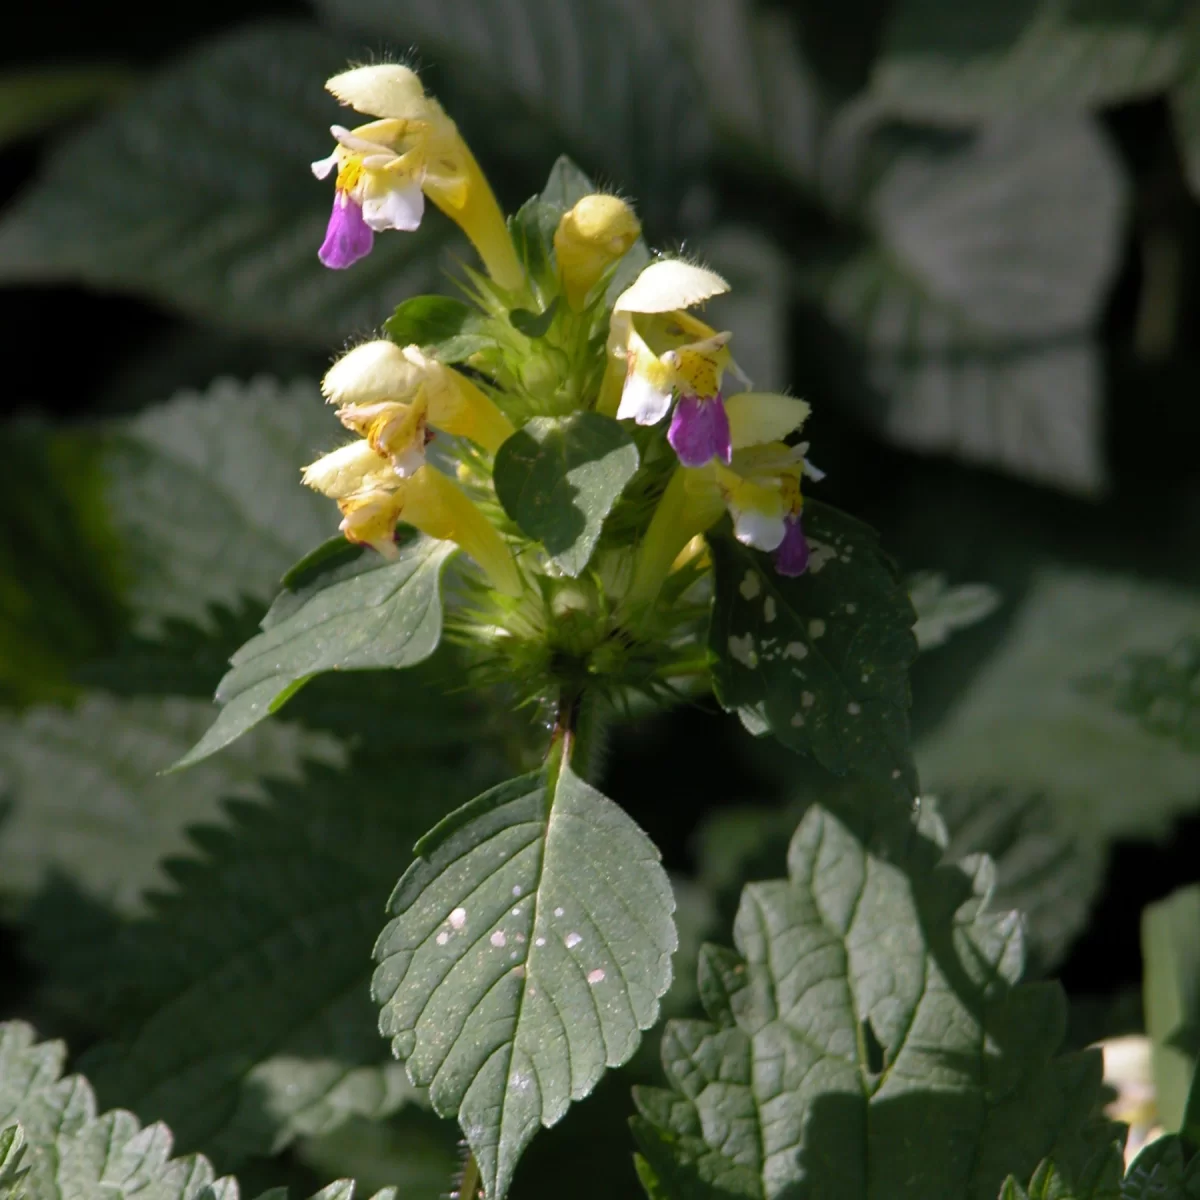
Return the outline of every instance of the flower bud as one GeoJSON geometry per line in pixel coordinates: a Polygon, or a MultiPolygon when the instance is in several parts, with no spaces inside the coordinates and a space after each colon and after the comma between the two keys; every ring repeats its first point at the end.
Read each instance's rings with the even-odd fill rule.
{"type": "Polygon", "coordinates": [[[630,206],[618,197],[600,194],[584,196],[562,219],[554,235],[554,246],[568,304],[575,311],[582,309],[588,295],[606,271],[626,253],[640,235],[641,227],[630,206]]]}

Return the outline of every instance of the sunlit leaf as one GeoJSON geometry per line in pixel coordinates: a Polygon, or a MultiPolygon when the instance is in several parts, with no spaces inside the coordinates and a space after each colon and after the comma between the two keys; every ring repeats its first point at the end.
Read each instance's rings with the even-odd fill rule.
{"type": "Polygon", "coordinates": [[[231,668],[218,685],[216,697],[222,708],[212,727],[177,765],[189,767],[221,749],[277,710],[313,676],[324,672],[407,667],[425,660],[437,649],[442,629],[440,582],[442,567],[457,547],[451,542],[416,536],[407,541],[393,561],[362,547],[345,546],[284,588],[262,621],[263,632],[243,645],[231,658],[231,668]]]}
{"type": "MultiPolygon", "coordinates": [[[[205,1157],[171,1158],[173,1134],[160,1122],[143,1128],[132,1114],[118,1110],[99,1113],[91,1086],[81,1075],[60,1078],[66,1049],[59,1042],[37,1042],[32,1028],[18,1021],[0,1025],[0,1195],[6,1200],[142,1200],[239,1200],[238,1184],[231,1178],[219,1178],[205,1157]],[[5,1161],[18,1141],[22,1151],[18,1173],[6,1170],[5,1161]]],[[[354,1182],[338,1179],[309,1200],[353,1200],[354,1182]]],[[[287,1200],[285,1189],[264,1193],[258,1200],[287,1200]]],[[[372,1200],[396,1200],[393,1190],[378,1193],[372,1200]]]]}
{"type": "Polygon", "coordinates": [[[1099,1054],[1055,1056],[1064,1031],[1064,999],[1056,986],[1018,985],[1022,954],[1018,918],[990,909],[991,868],[979,861],[970,872],[939,865],[939,833],[927,818],[921,829],[887,794],[869,790],[808,811],[789,848],[789,879],[747,885],[734,927],[735,953],[709,946],[701,960],[700,989],[709,1020],[671,1022],[663,1041],[663,1059],[672,1090],[638,1089],[635,1129],[653,1194],[680,1200],[799,1195],[927,1200],[993,1200],[1011,1170],[1027,1175],[1051,1152],[1073,1177],[1111,1137],[1110,1126],[1092,1117],[1101,1099],[1099,1054]]]}
{"type": "Polygon", "coordinates": [[[550,783],[540,772],[498,786],[451,815],[416,845],[417,860],[399,881],[389,906],[393,918],[379,937],[373,993],[382,1007],[381,1028],[417,1083],[428,1086],[436,1111],[457,1117],[479,1163],[489,1198],[499,1200],[506,1193],[519,1157],[539,1127],[554,1124],[594,1087],[605,1069],[626,1062],[657,1015],[659,1000],[671,980],[670,955],[676,946],[671,889],[654,846],[622,810],[564,767],[550,783]]]}

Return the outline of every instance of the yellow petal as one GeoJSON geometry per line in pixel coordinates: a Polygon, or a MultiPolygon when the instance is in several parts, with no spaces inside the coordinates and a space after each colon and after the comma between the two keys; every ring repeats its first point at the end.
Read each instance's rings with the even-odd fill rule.
{"type": "Polygon", "coordinates": [[[502,443],[515,432],[514,427],[494,403],[476,384],[455,370],[426,356],[415,346],[408,346],[402,352],[410,365],[421,374],[424,381],[424,394],[428,404],[428,420],[434,427],[452,435],[467,438],[494,454],[502,443]]]}
{"type": "Polygon", "coordinates": [[[345,406],[337,412],[343,426],[361,435],[377,453],[389,459],[397,474],[402,477],[410,475],[424,463],[427,406],[422,398],[411,403],[385,401],[374,404],[345,406]]]}
{"type": "Polygon", "coordinates": [[[302,478],[304,484],[333,499],[342,499],[395,481],[395,474],[389,461],[380,455],[364,440],[350,443],[322,457],[305,468],[302,478]]]}
{"type": "Polygon", "coordinates": [[[403,485],[397,490],[371,492],[339,501],[339,507],[343,514],[343,519],[339,528],[348,541],[370,546],[388,558],[397,558],[398,551],[395,542],[395,529],[406,501],[405,489],[403,485]]]}
{"type": "Polygon", "coordinates": [[[722,375],[731,360],[728,348],[730,333],[720,333],[704,341],[682,346],[668,352],[662,356],[663,362],[672,368],[676,386],[682,394],[708,397],[717,395],[720,391],[722,375]]]}
{"type": "Polygon", "coordinates": [[[508,546],[475,503],[451,480],[430,466],[425,466],[408,481],[401,518],[431,537],[455,541],[483,570],[494,588],[509,595],[519,595],[522,590],[520,575],[508,546]]]}
{"type": "Polygon", "coordinates": [[[725,406],[729,421],[734,450],[781,440],[802,426],[810,411],[810,405],[801,399],[774,393],[740,393],[726,399],[725,406]]]}
{"type": "Polygon", "coordinates": [[[664,259],[652,263],[643,270],[634,282],[614,303],[614,312],[661,313],[688,308],[729,290],[729,285],[721,276],[704,268],[676,259],[664,259]]]}
{"type": "Polygon", "coordinates": [[[339,101],[362,113],[378,117],[409,119],[421,119],[426,114],[426,99],[424,89],[419,78],[411,69],[400,64],[379,64],[355,68],[338,74],[326,81],[326,87],[339,101]]]}

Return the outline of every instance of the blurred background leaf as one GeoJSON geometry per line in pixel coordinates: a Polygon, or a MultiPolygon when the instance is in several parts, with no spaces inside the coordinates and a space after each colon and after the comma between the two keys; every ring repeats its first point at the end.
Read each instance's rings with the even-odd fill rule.
{"type": "Polygon", "coordinates": [[[125,68],[108,63],[91,66],[46,67],[0,74],[0,148],[11,142],[40,135],[60,122],[121,95],[134,83],[134,73],[125,68]]]}
{"type": "Polygon", "coordinates": [[[975,121],[1019,111],[1091,107],[1147,95],[1168,88],[1185,58],[1188,0],[985,0],[967,9],[950,0],[899,0],[888,17],[871,80],[872,94],[882,106],[910,118],[952,122],[975,121]]]}
{"type": "Polygon", "coordinates": [[[1189,1091],[1200,1050],[1200,884],[1176,890],[1159,902],[1148,906],[1142,914],[1142,949],[1144,964],[1144,997],[1146,1032],[1152,1041],[1151,1060],[1159,1117],[1166,1131],[1180,1130],[1189,1091]]]}

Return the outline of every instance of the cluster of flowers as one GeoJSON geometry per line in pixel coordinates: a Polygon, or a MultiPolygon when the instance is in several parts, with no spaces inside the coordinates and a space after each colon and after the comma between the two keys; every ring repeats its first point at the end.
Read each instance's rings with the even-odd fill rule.
{"type": "MultiPolygon", "coordinates": [[[[745,390],[727,397],[722,389],[726,371],[747,383],[730,356],[730,334],[712,329],[689,311],[729,288],[720,275],[678,258],[657,258],[610,304],[604,293],[617,265],[641,235],[630,205],[614,195],[587,195],[562,217],[552,240],[560,294],[575,314],[601,310],[608,321],[600,386],[584,403],[599,413],[647,427],[670,419],[666,439],[679,459],[636,549],[632,595],[652,602],[684,547],[729,511],[738,540],[774,555],[778,572],[796,576],[806,569],[809,554],[801,522],[805,446],[786,443],[807,417],[808,406],[796,397],[745,390]]],[[[397,521],[458,543],[481,567],[493,587],[512,596],[521,593],[523,575],[510,543],[458,483],[425,461],[426,444],[436,430],[465,439],[492,455],[513,432],[519,406],[486,376],[457,370],[413,346],[378,339],[350,350],[327,373],[322,389],[345,427],[361,438],[306,467],[303,481],[339,503],[345,537],[391,555],[397,521]]],[[[320,259],[329,268],[344,269],[371,251],[376,231],[416,229],[427,198],[459,224],[479,253],[493,289],[514,308],[529,305],[532,291],[506,222],[489,185],[454,124],[412,71],[399,64],[351,69],[328,80],[327,88],[343,103],[376,119],[354,129],[334,125],[335,151],[312,167],[321,179],[336,170],[335,199],[320,259]]]]}

